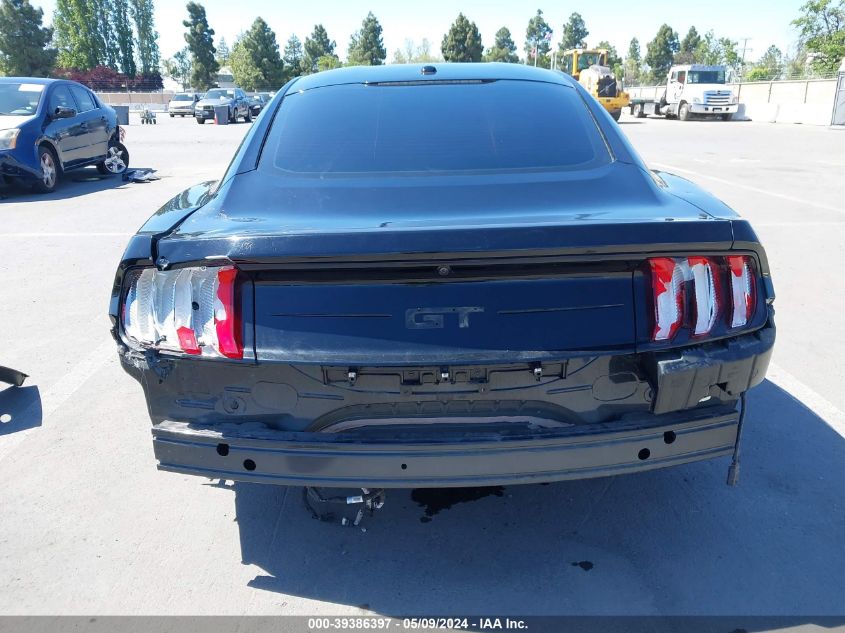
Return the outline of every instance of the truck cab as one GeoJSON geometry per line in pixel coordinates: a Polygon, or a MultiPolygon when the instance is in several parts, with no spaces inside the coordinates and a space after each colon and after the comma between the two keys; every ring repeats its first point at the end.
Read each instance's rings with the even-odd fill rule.
{"type": "Polygon", "coordinates": [[[687,120],[692,114],[713,115],[729,120],[738,109],[738,99],[731,89],[726,87],[726,66],[693,64],[689,65],[673,66],[670,70],[667,81],[666,104],[671,107],[672,113],[682,120],[687,120]]]}

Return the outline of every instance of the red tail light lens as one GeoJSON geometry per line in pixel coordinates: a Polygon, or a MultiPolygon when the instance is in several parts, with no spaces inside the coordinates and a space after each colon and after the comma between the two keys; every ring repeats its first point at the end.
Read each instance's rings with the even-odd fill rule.
{"type": "Polygon", "coordinates": [[[651,272],[654,312],[654,327],[652,337],[653,341],[663,341],[672,339],[682,324],[684,313],[684,295],[683,291],[684,275],[680,262],[670,258],[653,258],[649,260],[651,272]]]}
{"type": "Polygon", "coordinates": [[[237,271],[233,268],[224,268],[219,270],[217,277],[218,283],[214,318],[219,352],[224,356],[238,359],[243,357],[243,349],[240,339],[241,327],[237,312],[235,308],[235,282],[237,271]]]}
{"type": "Polygon", "coordinates": [[[751,258],[747,256],[729,256],[726,258],[730,276],[730,289],[732,300],[732,311],[730,323],[731,329],[745,326],[751,319],[756,306],[755,279],[753,265],[751,258]]]}
{"type": "Polygon", "coordinates": [[[719,266],[716,260],[708,257],[689,257],[688,262],[693,290],[694,304],[692,329],[695,336],[702,336],[710,333],[721,312],[722,298],[719,266]]]}
{"type": "Polygon", "coordinates": [[[196,267],[165,271],[150,268],[131,273],[122,311],[122,326],[129,343],[141,348],[151,348],[193,355],[239,359],[243,357],[240,313],[237,301],[237,270],[233,267],[196,267]]]}
{"type": "Polygon", "coordinates": [[[744,255],[722,257],[694,256],[683,258],[649,258],[654,311],[654,324],[651,340],[656,342],[672,340],[681,327],[687,328],[694,339],[747,326],[752,320],[756,306],[756,273],[752,257],[744,255]]]}

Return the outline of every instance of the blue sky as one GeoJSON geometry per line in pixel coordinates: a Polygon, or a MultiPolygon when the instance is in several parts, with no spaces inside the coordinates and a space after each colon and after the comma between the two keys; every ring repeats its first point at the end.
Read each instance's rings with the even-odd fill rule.
{"type": "MultiPolygon", "coordinates": [[[[624,54],[632,37],[639,38],[644,53],[646,43],[652,39],[661,23],[666,22],[682,36],[694,24],[701,34],[712,28],[719,36],[728,36],[735,40],[750,37],[747,59],[756,60],[771,43],[785,51],[793,46],[796,35],[789,22],[797,16],[803,0],[773,0],[764,3],[745,0],[707,0],[698,2],[609,0],[597,2],[542,2],[526,3],[513,0],[427,0],[411,3],[400,0],[374,0],[364,3],[348,0],[291,1],[287,0],[205,0],[210,26],[231,45],[240,32],[247,29],[256,16],[262,16],[276,32],[281,46],[291,33],[296,33],[303,41],[317,23],[322,23],[338,45],[338,53],[344,59],[350,34],[358,28],[367,11],[373,11],[384,28],[384,39],[390,61],[394,49],[402,47],[406,38],[418,41],[427,37],[438,54],[441,38],[460,11],[477,23],[486,46],[492,45],[495,32],[503,25],[510,29],[522,53],[526,24],[539,7],[553,28],[555,41],[559,40],[564,22],[573,10],[581,13],[590,32],[587,43],[594,46],[600,40],[608,40],[624,54]]],[[[157,0],[156,5],[156,25],[160,35],[160,48],[163,56],[168,57],[184,46],[182,20],[186,17],[185,2],[157,0]]],[[[33,0],[33,4],[44,8],[45,21],[51,21],[56,0],[33,0]]]]}

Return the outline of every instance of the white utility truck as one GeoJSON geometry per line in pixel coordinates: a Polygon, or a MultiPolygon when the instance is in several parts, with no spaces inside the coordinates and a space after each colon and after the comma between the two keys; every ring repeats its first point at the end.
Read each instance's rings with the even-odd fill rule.
{"type": "Polygon", "coordinates": [[[711,65],[694,64],[673,66],[670,70],[665,85],[626,88],[630,96],[630,113],[639,119],[649,114],[660,114],[670,118],[678,118],[685,121],[696,115],[719,117],[729,121],[739,108],[738,98],[734,91],[725,86],[726,68],[721,65],[711,65]]]}

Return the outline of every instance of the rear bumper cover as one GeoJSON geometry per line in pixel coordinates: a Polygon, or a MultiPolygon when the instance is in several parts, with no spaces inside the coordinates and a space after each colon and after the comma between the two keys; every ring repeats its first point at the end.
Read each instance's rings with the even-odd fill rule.
{"type": "Polygon", "coordinates": [[[192,428],[187,423],[165,422],[153,428],[154,449],[160,470],[232,480],[289,485],[348,487],[440,487],[521,484],[605,476],[655,469],[731,454],[736,437],[738,412],[722,407],[665,416],[653,416],[646,422],[587,425],[525,438],[448,441],[380,442],[349,439],[336,434],[300,433],[260,430],[192,428]]]}
{"type": "Polygon", "coordinates": [[[764,380],[775,338],[775,328],[770,325],[756,332],[708,344],[642,355],[638,361],[654,392],[650,409],[622,414],[609,421],[578,424],[563,427],[501,432],[460,432],[439,424],[422,434],[366,432],[282,431],[258,422],[200,419],[192,423],[162,419],[152,430],[155,455],[161,470],[217,478],[289,485],[352,487],[438,487],[517,484],[597,477],[662,468],[731,454],[736,440],[738,415],[733,403],[742,393],[764,380]]]}

